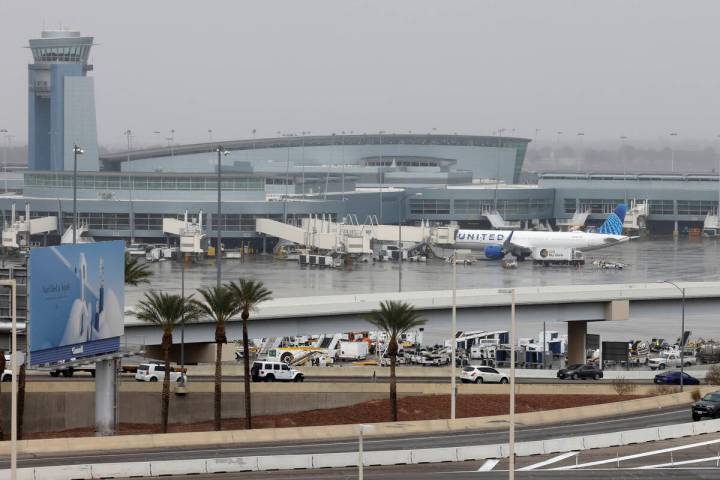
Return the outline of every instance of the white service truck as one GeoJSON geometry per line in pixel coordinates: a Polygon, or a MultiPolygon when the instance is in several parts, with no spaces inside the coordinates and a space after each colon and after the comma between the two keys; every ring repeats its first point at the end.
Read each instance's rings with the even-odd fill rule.
{"type": "Polygon", "coordinates": [[[584,265],[585,261],[583,253],[576,249],[572,248],[548,248],[536,247],[532,249],[531,256],[534,264],[546,266],[557,265],[570,265],[575,266],[584,265]]]}
{"type": "Polygon", "coordinates": [[[648,359],[648,365],[651,370],[662,370],[666,368],[678,368],[682,365],[689,366],[697,364],[697,358],[692,354],[683,356],[682,361],[680,354],[675,352],[671,353],[667,353],[661,354],[661,356],[648,359]]]}
{"type": "Polygon", "coordinates": [[[367,342],[363,341],[339,341],[339,354],[338,358],[342,360],[351,360],[353,361],[366,359],[369,353],[369,347],[367,342]]]}

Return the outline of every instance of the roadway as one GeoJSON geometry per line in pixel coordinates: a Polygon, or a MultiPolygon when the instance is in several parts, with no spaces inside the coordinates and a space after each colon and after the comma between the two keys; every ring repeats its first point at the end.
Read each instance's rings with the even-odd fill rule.
{"type": "MultiPolygon", "coordinates": [[[[281,454],[300,454],[352,452],[357,450],[356,439],[348,439],[343,441],[325,442],[304,442],[259,444],[230,446],[224,445],[187,448],[158,449],[141,451],[91,452],[75,454],[20,456],[19,467],[96,463],[194,459],[281,454]]],[[[559,419],[558,424],[538,427],[525,427],[518,425],[516,441],[527,441],[604,433],[690,422],[689,407],[676,408],[618,416],[613,418],[567,423],[559,419]]],[[[400,437],[366,438],[364,443],[366,451],[450,447],[503,443],[508,442],[507,423],[498,421],[498,429],[494,431],[469,431],[400,437]]],[[[0,468],[8,468],[7,458],[2,460],[0,468]]]]}
{"type": "MultiPolygon", "coordinates": [[[[306,376],[304,381],[315,383],[389,383],[389,377],[351,376],[306,376]]],[[[556,378],[517,378],[516,383],[523,384],[611,384],[613,379],[587,380],[560,380],[556,378]]],[[[70,378],[60,377],[52,377],[48,375],[27,375],[27,381],[38,382],[73,381],[94,381],[94,377],[84,373],[79,373],[70,378]]],[[[449,377],[434,376],[412,377],[405,376],[396,378],[398,383],[450,384],[449,377]]],[[[193,376],[189,375],[189,382],[214,382],[214,375],[193,376]]],[[[223,382],[242,382],[244,377],[238,376],[223,375],[223,382]]],[[[653,384],[652,379],[632,379],[631,382],[637,384],[653,384]]],[[[132,375],[124,375],[120,378],[125,382],[136,381],[132,375]]]]}

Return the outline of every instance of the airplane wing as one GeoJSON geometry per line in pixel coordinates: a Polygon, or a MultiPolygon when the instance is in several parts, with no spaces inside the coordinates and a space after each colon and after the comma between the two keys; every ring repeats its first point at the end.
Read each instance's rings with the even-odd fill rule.
{"type": "Polygon", "coordinates": [[[532,248],[528,245],[513,240],[514,231],[513,230],[503,244],[503,250],[508,253],[511,253],[517,256],[526,256],[532,254],[532,248]]]}

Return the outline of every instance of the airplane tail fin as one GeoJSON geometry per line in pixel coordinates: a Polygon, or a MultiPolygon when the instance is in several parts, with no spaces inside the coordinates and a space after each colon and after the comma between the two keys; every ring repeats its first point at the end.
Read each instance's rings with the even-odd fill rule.
{"type": "Polygon", "coordinates": [[[623,202],[615,208],[614,212],[610,214],[606,220],[602,225],[597,232],[601,234],[618,235],[622,235],[625,215],[627,211],[627,207],[623,202]]]}

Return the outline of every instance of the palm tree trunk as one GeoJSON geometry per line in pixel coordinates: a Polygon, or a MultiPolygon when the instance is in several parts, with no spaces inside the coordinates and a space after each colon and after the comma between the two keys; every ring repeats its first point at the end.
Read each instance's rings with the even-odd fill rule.
{"type": "Polygon", "coordinates": [[[168,429],[169,403],[170,372],[169,347],[163,345],[164,360],[165,368],[165,375],[163,381],[161,411],[161,427],[162,433],[167,433],[168,429]]]}
{"type": "Polygon", "coordinates": [[[250,386],[250,367],[249,358],[250,354],[249,350],[248,327],[247,325],[249,316],[249,312],[245,311],[242,313],[243,327],[243,334],[244,380],[245,412],[245,429],[251,429],[252,427],[251,391],[250,386]]]}
{"type": "Polygon", "coordinates": [[[390,355],[390,392],[391,414],[391,421],[398,422],[397,392],[396,373],[396,355],[390,355]]]}
{"type": "Polygon", "coordinates": [[[222,342],[216,342],[216,354],[215,377],[214,402],[214,428],[217,432],[221,430],[221,410],[222,388],[221,380],[222,382],[222,342]]]}
{"type": "Polygon", "coordinates": [[[20,368],[18,378],[18,390],[17,413],[17,439],[22,441],[23,435],[23,424],[25,401],[26,379],[26,365],[24,361],[20,368]]]}

